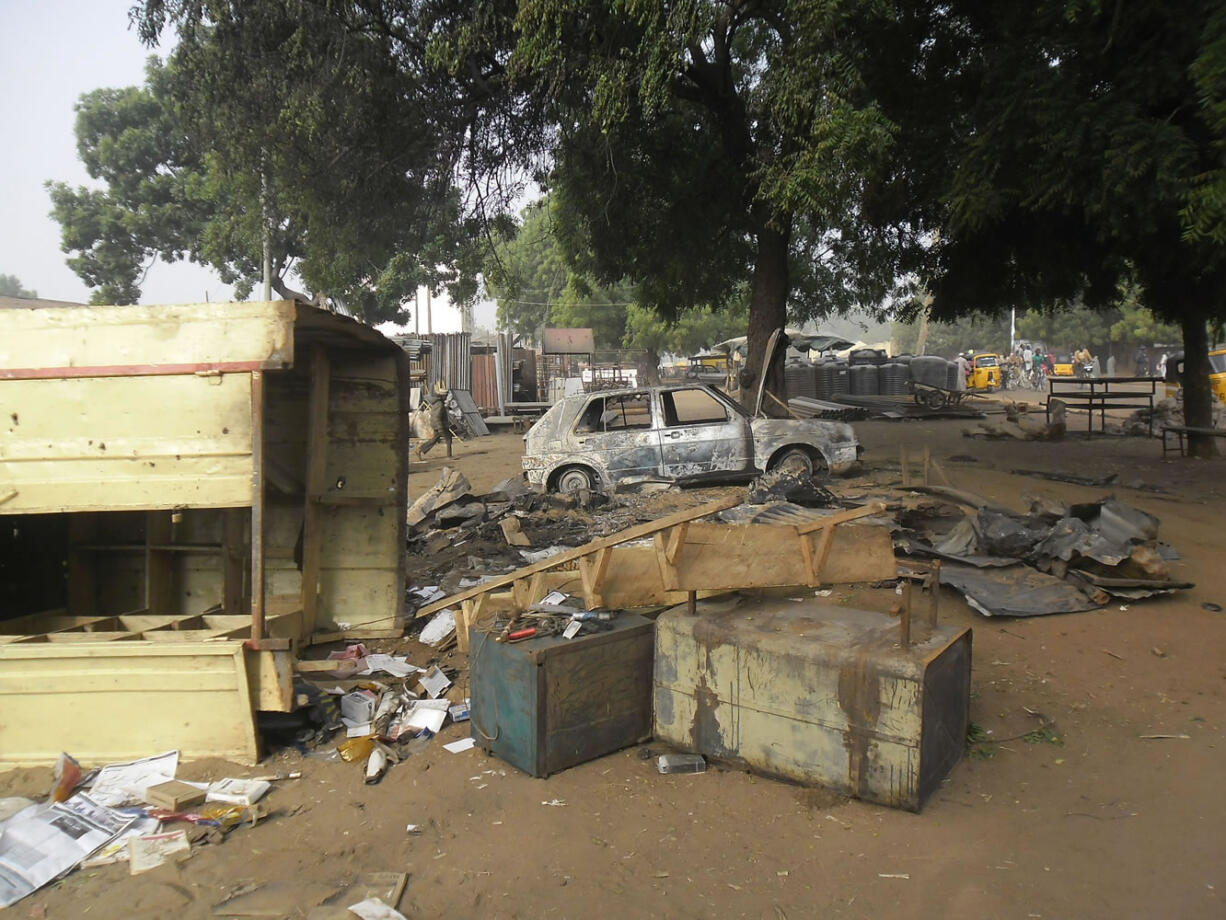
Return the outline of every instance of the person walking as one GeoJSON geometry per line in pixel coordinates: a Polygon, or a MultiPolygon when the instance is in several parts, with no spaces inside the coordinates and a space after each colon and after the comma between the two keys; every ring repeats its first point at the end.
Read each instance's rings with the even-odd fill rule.
{"type": "Polygon", "coordinates": [[[1149,376],[1149,362],[1148,355],[1145,345],[1140,345],[1137,350],[1134,358],[1135,370],[1134,372],[1136,376],[1141,377],[1149,376]]]}
{"type": "Polygon", "coordinates": [[[1116,372],[1116,360],[1114,355],[1112,352],[1108,357],[1106,363],[1106,373],[1108,377],[1114,377],[1116,372]]]}
{"type": "Polygon", "coordinates": [[[1162,352],[1158,359],[1156,369],[1156,376],[1165,378],[1168,357],[1166,352],[1162,352]]]}
{"type": "Polygon", "coordinates": [[[418,445],[414,452],[415,458],[420,461],[441,439],[445,440],[447,456],[452,457],[452,435],[446,402],[448,390],[445,384],[440,380],[436,384],[433,392],[427,394],[426,401],[428,405],[432,434],[430,438],[418,445]]]}

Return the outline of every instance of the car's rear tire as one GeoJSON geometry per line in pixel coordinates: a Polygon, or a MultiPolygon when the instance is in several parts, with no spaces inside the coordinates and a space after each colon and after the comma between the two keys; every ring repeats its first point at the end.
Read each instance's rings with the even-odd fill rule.
{"type": "Polygon", "coordinates": [[[560,493],[566,494],[584,490],[593,491],[599,487],[599,478],[594,471],[586,467],[574,466],[563,469],[557,476],[555,482],[555,489],[560,493]]]}
{"type": "Polygon", "coordinates": [[[812,477],[818,468],[811,453],[803,448],[793,447],[784,450],[776,457],[771,469],[778,471],[791,473],[804,476],[812,477]]]}

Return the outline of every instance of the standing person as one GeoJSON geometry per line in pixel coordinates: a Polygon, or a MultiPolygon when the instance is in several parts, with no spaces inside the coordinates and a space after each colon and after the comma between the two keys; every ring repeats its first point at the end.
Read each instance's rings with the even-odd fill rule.
{"type": "Polygon", "coordinates": [[[1137,350],[1134,360],[1135,366],[1135,375],[1139,377],[1149,376],[1149,363],[1147,350],[1144,345],[1140,345],[1137,350]]]}
{"type": "Polygon", "coordinates": [[[1106,372],[1108,377],[1114,377],[1116,372],[1116,360],[1114,355],[1112,352],[1108,357],[1106,363],[1106,372]]]}
{"type": "Polygon", "coordinates": [[[959,352],[955,362],[958,369],[956,384],[959,391],[964,391],[967,387],[967,382],[970,372],[970,364],[965,355],[959,352]]]}
{"type": "Polygon", "coordinates": [[[1156,376],[1165,378],[1167,362],[1168,357],[1166,352],[1164,352],[1159,356],[1156,368],[1156,376]]]}
{"type": "Polygon", "coordinates": [[[1034,350],[1027,344],[1022,351],[1022,358],[1025,368],[1029,371],[1033,364],[1034,350]]]}
{"type": "Polygon", "coordinates": [[[435,446],[441,438],[445,440],[448,458],[452,455],[452,433],[446,405],[447,389],[446,385],[440,380],[435,386],[434,391],[427,395],[426,400],[429,407],[429,415],[432,428],[432,436],[424,442],[418,445],[414,452],[416,459],[423,460],[425,454],[435,446]]]}

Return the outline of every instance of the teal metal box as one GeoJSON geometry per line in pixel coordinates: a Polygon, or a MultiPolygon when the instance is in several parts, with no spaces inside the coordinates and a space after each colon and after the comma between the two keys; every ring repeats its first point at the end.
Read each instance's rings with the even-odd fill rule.
{"type": "Polygon", "coordinates": [[[497,643],[492,635],[472,632],[470,643],[471,723],[475,744],[532,776],[543,777],[645,740],[651,736],[652,672],[655,624],[637,615],[622,613],[609,630],[568,640],[556,636],[513,643],[497,643]]]}
{"type": "Polygon", "coordinates": [[[698,602],[696,616],[679,606],[656,620],[655,737],[690,751],[794,781],[819,784],[858,798],[916,811],[962,756],[968,724],[972,634],[965,627],[912,625],[911,644],[903,649],[897,616],[839,607],[799,598],[766,598],[732,595],[698,602]]]}

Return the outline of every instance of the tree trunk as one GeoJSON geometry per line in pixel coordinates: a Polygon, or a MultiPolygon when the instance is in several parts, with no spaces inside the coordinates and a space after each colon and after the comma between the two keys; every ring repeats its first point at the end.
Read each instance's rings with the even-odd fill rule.
{"type": "MultiPolygon", "coordinates": [[[[765,225],[757,234],[758,249],[753,272],[748,337],[748,353],[745,367],[741,374],[741,403],[751,410],[755,402],[766,347],[773,330],[786,327],[786,310],[790,281],[787,262],[790,238],[790,217],[785,230],[781,231],[765,225]]],[[[765,371],[768,390],[786,402],[783,368],[786,349],[779,348],[765,371]]],[[[764,400],[763,410],[769,415],[782,415],[782,409],[771,400],[764,400]]]]}
{"type": "Polygon", "coordinates": [[[657,349],[647,347],[643,352],[638,361],[638,373],[640,385],[649,385],[654,386],[660,384],[660,375],[659,371],[660,359],[657,349]]]}
{"type": "MultiPolygon", "coordinates": [[[[1194,427],[1212,427],[1213,413],[1213,397],[1209,382],[1210,366],[1208,358],[1209,344],[1205,321],[1202,317],[1192,316],[1189,311],[1184,313],[1181,322],[1185,357],[1182,384],[1183,388],[1185,424],[1194,427]]],[[[1188,455],[1204,458],[1218,457],[1216,438],[1190,434],[1189,439],[1188,455]]]]}

